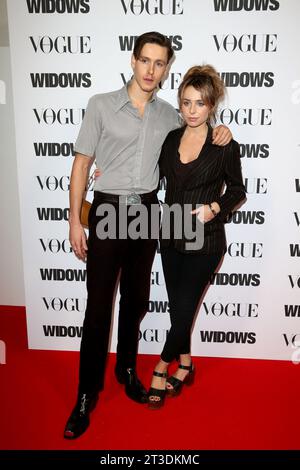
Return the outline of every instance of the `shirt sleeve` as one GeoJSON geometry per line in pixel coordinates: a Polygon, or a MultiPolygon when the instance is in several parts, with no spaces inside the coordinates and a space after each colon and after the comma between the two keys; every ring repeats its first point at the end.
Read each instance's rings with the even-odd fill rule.
{"type": "Polygon", "coordinates": [[[102,125],[101,116],[97,96],[91,97],[88,103],[82,123],[74,148],[76,152],[80,153],[89,157],[93,157],[99,140],[101,135],[101,123],[102,125]]]}
{"type": "Polygon", "coordinates": [[[224,178],[226,186],[226,191],[220,198],[218,202],[221,210],[217,216],[223,221],[227,220],[225,219],[238,203],[245,199],[246,195],[242,176],[239,144],[235,141],[231,141],[228,147],[228,151],[224,150],[224,160],[225,176],[224,178]]]}

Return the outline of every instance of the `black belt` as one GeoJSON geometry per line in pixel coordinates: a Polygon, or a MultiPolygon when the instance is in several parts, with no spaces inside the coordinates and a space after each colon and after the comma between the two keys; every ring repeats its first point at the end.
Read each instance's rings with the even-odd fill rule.
{"type": "Polygon", "coordinates": [[[97,201],[105,203],[120,204],[132,205],[135,204],[141,204],[149,202],[156,202],[157,198],[157,191],[155,190],[148,193],[139,194],[133,193],[126,195],[119,195],[106,193],[98,191],[94,191],[94,197],[97,201]]]}

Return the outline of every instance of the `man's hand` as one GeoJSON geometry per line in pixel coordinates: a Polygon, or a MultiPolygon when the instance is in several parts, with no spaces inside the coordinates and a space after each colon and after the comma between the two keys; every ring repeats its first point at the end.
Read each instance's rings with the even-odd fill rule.
{"type": "Polygon", "coordinates": [[[231,132],[229,128],[223,125],[219,125],[219,126],[213,129],[212,137],[213,137],[212,143],[215,145],[224,146],[228,144],[232,139],[233,137],[231,132]]]}
{"type": "Polygon", "coordinates": [[[73,223],[71,222],[70,224],[69,239],[73,250],[76,256],[83,261],[85,261],[88,247],[87,246],[87,242],[86,235],[82,226],[80,223],[73,223]]]}

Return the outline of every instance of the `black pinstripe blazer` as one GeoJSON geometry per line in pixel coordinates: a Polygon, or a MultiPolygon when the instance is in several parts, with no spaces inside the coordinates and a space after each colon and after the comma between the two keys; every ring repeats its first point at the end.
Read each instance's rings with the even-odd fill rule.
{"type": "MultiPolygon", "coordinates": [[[[223,147],[212,145],[212,129],[209,127],[207,138],[199,155],[190,172],[181,184],[175,170],[176,160],[180,158],[178,150],[185,127],[171,131],[167,136],[162,148],[159,162],[160,166],[161,177],[165,177],[167,182],[165,202],[170,206],[175,203],[182,205],[191,203],[194,208],[196,204],[206,204],[215,201],[219,203],[221,211],[214,219],[204,225],[204,245],[197,253],[210,254],[224,252],[226,248],[226,240],[224,226],[227,217],[237,204],[245,198],[245,189],[242,178],[239,145],[234,139],[227,145],[223,147]],[[224,183],[227,188],[223,194],[224,183]]],[[[173,240],[175,248],[182,252],[189,253],[196,253],[186,249],[187,241],[184,237],[173,240]]],[[[160,238],[161,247],[169,246],[172,240],[160,238]]],[[[193,221],[196,225],[196,215],[193,221]]]]}

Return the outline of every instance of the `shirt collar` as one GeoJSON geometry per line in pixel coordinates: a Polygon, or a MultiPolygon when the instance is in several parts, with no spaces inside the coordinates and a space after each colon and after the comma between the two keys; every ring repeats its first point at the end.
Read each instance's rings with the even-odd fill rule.
{"type": "MultiPolygon", "coordinates": [[[[115,112],[117,112],[121,109],[128,103],[130,103],[130,98],[128,94],[128,86],[130,83],[130,81],[128,81],[119,91],[117,102],[115,108],[115,112]]],[[[157,101],[157,90],[155,90],[150,100],[148,101],[151,103],[157,101]]]]}

